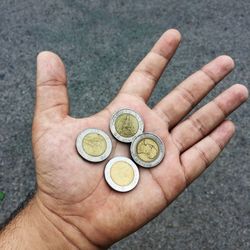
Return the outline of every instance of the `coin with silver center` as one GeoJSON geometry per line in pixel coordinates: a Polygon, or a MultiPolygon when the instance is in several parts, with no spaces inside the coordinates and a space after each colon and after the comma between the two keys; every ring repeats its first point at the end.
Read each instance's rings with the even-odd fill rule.
{"type": "Polygon", "coordinates": [[[110,154],[112,150],[112,143],[110,137],[103,131],[99,129],[91,128],[83,131],[77,136],[76,143],[76,147],[79,154],[85,159],[92,162],[100,162],[106,159],[110,154]]]}
{"type": "Polygon", "coordinates": [[[143,133],[144,127],[144,123],[142,117],[136,112],[132,110],[128,109],[121,109],[114,113],[110,121],[110,129],[114,137],[118,140],[122,142],[128,143],[132,142],[135,137],[142,133],[143,133]]]}
{"type": "Polygon", "coordinates": [[[134,162],[130,159],[126,157],[119,156],[114,158],[113,158],[109,161],[105,167],[104,173],[105,179],[109,186],[113,189],[120,192],[127,192],[133,189],[137,186],[139,179],[139,172],[138,168],[134,162]]]}
{"type": "Polygon", "coordinates": [[[134,161],[139,165],[146,168],[151,168],[156,166],[163,160],[165,153],[165,147],[163,142],[159,137],[152,133],[144,133],[142,134],[137,136],[133,141],[130,147],[130,149],[131,155],[134,161]]]}

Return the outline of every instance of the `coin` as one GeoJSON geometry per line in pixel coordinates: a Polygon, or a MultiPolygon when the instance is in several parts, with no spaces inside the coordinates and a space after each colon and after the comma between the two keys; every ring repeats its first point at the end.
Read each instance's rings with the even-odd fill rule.
{"type": "Polygon", "coordinates": [[[144,128],[144,124],[143,120],[139,114],[132,110],[128,109],[121,109],[114,113],[110,121],[110,129],[114,137],[119,141],[127,143],[132,142],[133,139],[140,134],[143,133],[144,128]]]}
{"type": "Polygon", "coordinates": [[[134,162],[130,159],[126,157],[122,157],[120,156],[118,157],[112,158],[107,164],[105,167],[104,173],[105,179],[109,186],[113,189],[120,192],[127,192],[135,188],[138,183],[139,179],[139,172],[138,168],[134,162]]]}
{"type": "Polygon", "coordinates": [[[165,153],[165,148],[164,144],[160,138],[154,134],[152,133],[144,133],[142,134],[137,136],[133,141],[130,148],[131,155],[134,161],[139,165],[146,168],[151,168],[156,166],[161,162],[164,157],[165,153]]]}
{"type": "Polygon", "coordinates": [[[103,131],[99,129],[90,128],[83,131],[77,136],[76,143],[76,147],[79,154],[85,159],[92,162],[99,162],[105,160],[110,154],[112,150],[112,144],[111,140],[107,134],[103,131]]]}

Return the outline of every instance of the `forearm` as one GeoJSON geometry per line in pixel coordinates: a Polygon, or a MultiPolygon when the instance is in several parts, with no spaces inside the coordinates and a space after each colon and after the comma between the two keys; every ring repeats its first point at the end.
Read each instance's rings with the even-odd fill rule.
{"type": "Polygon", "coordinates": [[[75,249],[75,247],[71,244],[68,241],[56,227],[47,219],[45,214],[41,211],[35,199],[32,199],[24,209],[0,232],[0,249],[4,250],[17,249],[75,249]]]}

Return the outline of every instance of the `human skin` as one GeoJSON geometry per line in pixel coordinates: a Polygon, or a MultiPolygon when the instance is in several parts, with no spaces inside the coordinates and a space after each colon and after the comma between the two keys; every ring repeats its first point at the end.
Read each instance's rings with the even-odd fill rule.
{"type": "MultiPolygon", "coordinates": [[[[100,112],[92,116],[84,118],[74,118],[69,115],[69,104],[68,100],[65,68],[60,58],[52,52],[43,52],[38,55],[37,62],[37,79],[36,104],[32,130],[32,142],[36,166],[37,188],[36,194],[28,205],[0,234],[0,249],[99,249],[106,248],[135,231],[151,220],[163,210],[192,182],[211,164],[229,141],[235,132],[234,124],[225,118],[248,98],[248,90],[242,85],[236,84],[226,90],[210,102],[185,119],[183,119],[208,92],[234,68],[234,61],[228,56],[220,56],[215,59],[190,76],[169,93],[152,108],[147,106],[147,102],[156,84],[168,63],[174,54],[181,40],[181,35],[177,30],[171,29],[164,33],[151,50],[130,75],[113,101],[100,112]],[[150,169],[140,168],[140,180],[138,186],[133,190],[127,193],[119,193],[111,189],[106,183],[103,177],[104,167],[108,160],[100,163],[90,163],[82,159],[77,153],[75,146],[76,136],[83,130],[92,127],[102,129],[112,137],[109,131],[109,122],[113,113],[122,108],[129,108],[136,111],[143,117],[145,124],[145,131],[151,131],[160,137],[165,144],[166,152],[164,159],[157,167],[150,169]]],[[[112,139],[113,149],[109,159],[115,156],[129,156],[129,144],[124,144],[112,139]]]]}

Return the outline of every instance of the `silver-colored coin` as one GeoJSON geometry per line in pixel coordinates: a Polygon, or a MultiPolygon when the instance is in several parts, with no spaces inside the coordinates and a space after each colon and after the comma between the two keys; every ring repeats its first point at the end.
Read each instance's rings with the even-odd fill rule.
{"type": "Polygon", "coordinates": [[[114,113],[110,121],[110,129],[114,137],[118,140],[122,142],[128,143],[132,142],[135,137],[142,133],[143,133],[144,127],[144,123],[142,117],[136,112],[132,110],[128,109],[121,109],[114,113]]]}
{"type": "Polygon", "coordinates": [[[134,161],[139,165],[146,168],[151,168],[156,166],[163,160],[165,153],[165,147],[163,142],[159,137],[152,133],[143,133],[135,138],[131,144],[130,149],[131,155],[134,161]]]}
{"type": "Polygon", "coordinates": [[[76,143],[76,147],[79,154],[85,159],[92,162],[100,162],[108,158],[112,150],[112,143],[110,137],[103,131],[99,129],[91,128],[83,131],[77,136],[76,143]]]}
{"type": "Polygon", "coordinates": [[[105,179],[109,186],[113,189],[119,192],[127,192],[135,188],[137,185],[139,181],[139,172],[138,168],[134,162],[130,159],[126,157],[119,157],[121,156],[113,158],[106,164],[104,172],[105,179]]]}

